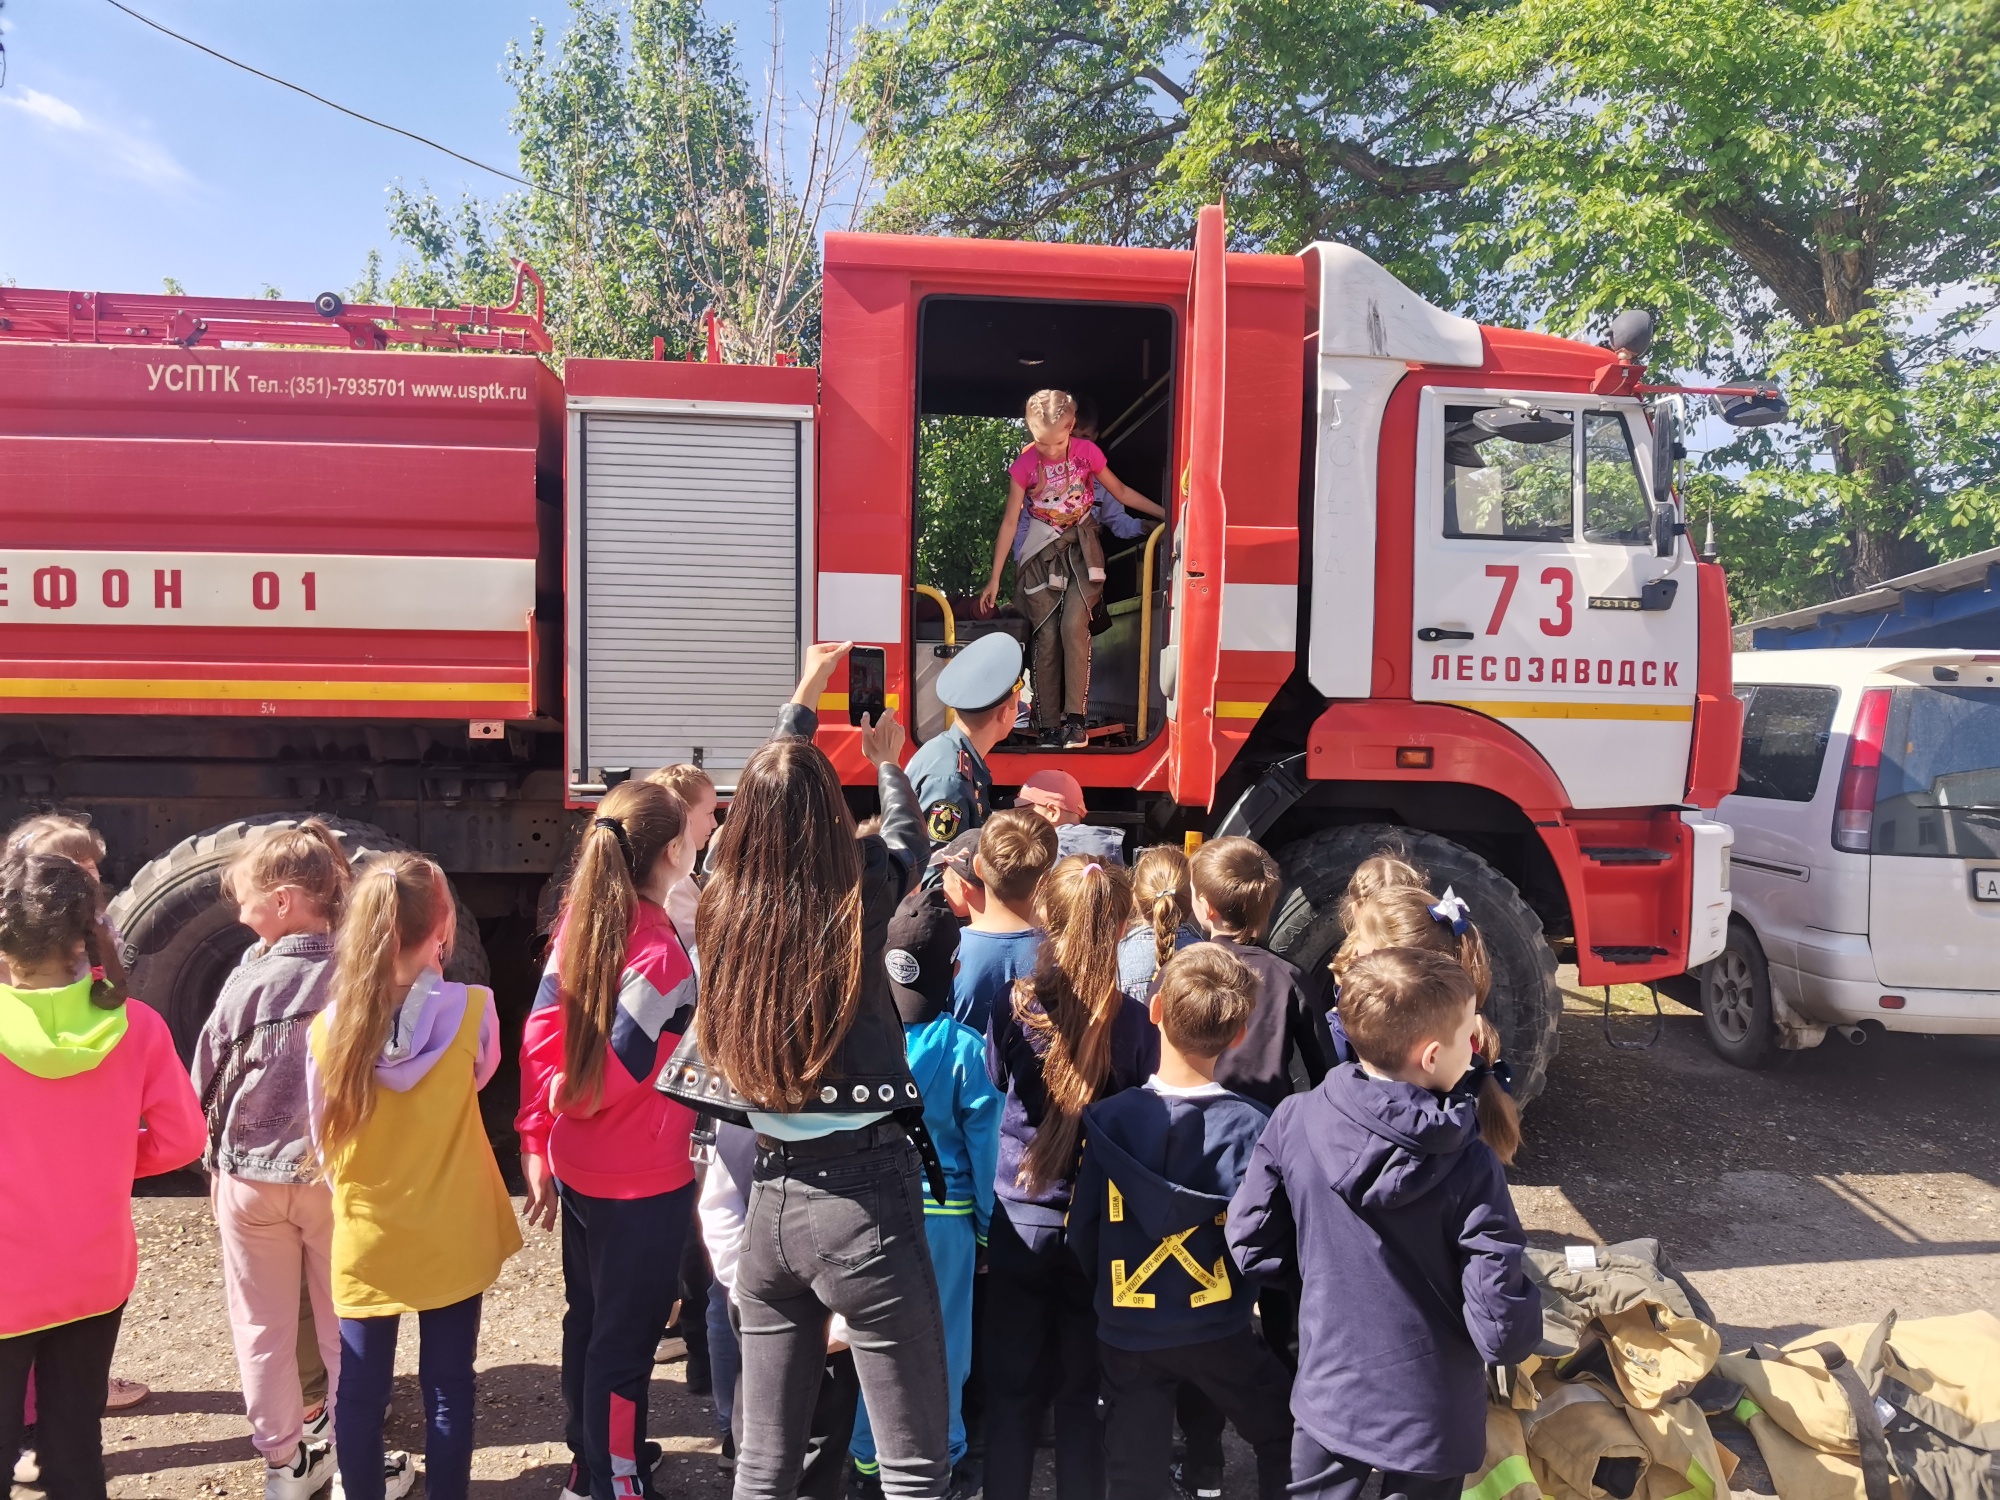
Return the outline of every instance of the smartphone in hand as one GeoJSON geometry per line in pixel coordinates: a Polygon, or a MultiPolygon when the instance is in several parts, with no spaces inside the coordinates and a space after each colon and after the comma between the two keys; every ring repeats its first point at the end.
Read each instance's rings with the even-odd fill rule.
{"type": "Polygon", "coordinates": [[[854,646],[848,656],[849,683],[848,704],[850,725],[859,727],[865,717],[878,724],[886,711],[886,651],[881,647],[854,646]]]}

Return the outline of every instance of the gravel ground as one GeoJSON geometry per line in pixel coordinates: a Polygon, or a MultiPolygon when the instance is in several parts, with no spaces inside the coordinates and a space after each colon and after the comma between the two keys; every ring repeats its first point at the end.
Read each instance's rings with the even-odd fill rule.
{"type": "MultiPolygon", "coordinates": [[[[1580,1001],[1571,1006],[1548,1092],[1528,1115],[1525,1148],[1512,1174],[1520,1216],[1539,1245],[1656,1235],[1713,1305],[1729,1347],[1898,1312],[1919,1317],[2000,1303],[2000,1039],[1877,1038],[1859,1049],[1836,1040],[1765,1074],[1741,1073],[1714,1058],[1693,1012],[1670,1002],[1662,1042],[1649,1052],[1612,1051],[1580,1001]]],[[[105,1420],[107,1463],[114,1497],[256,1496],[261,1480],[241,1409],[220,1287],[216,1235],[199,1184],[181,1179],[136,1202],[141,1271],[127,1314],[116,1370],[155,1387],[143,1405],[105,1420]]],[[[488,1297],[481,1348],[480,1421],[474,1495],[554,1500],[565,1459],[556,1364],[561,1295],[554,1238],[534,1231],[488,1297]]],[[[670,1455],[660,1473],[664,1493],[689,1500],[723,1500],[710,1403],[687,1394],[681,1364],[659,1367],[652,1429],[670,1455]]],[[[400,1352],[391,1442],[417,1450],[414,1328],[400,1352]]],[[[1237,1448],[1230,1467],[1230,1500],[1250,1500],[1248,1453],[1237,1448]]],[[[1753,1462],[1736,1475],[1737,1490],[1769,1490],[1753,1462]]],[[[1629,1015],[1616,1023],[1622,1038],[1645,1032],[1629,1015]]],[[[1718,1435],[1748,1452],[1747,1439],[1722,1424],[1718,1435]]]]}

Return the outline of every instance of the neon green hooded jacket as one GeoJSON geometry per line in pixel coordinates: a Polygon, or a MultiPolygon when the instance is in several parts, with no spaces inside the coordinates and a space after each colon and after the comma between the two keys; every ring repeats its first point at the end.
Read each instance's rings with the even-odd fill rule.
{"type": "Polygon", "coordinates": [[[136,1277],[136,1243],[129,1204],[133,1179],[176,1169],[197,1159],[205,1140],[200,1108],[164,1020],[138,1000],[107,1010],[93,1005],[88,978],[57,990],[21,990],[0,984],[0,1205],[0,1267],[0,1338],[110,1312],[127,1300],[136,1277]]]}

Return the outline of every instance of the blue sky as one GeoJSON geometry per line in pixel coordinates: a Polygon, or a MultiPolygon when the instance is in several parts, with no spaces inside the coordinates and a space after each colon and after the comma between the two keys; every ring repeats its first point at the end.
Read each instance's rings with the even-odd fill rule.
{"type": "MultiPolygon", "coordinates": [[[[397,178],[454,200],[465,189],[491,197],[510,185],[424,147],[360,123],[215,60],[142,25],[101,0],[7,0],[0,17],[8,58],[0,121],[0,282],[76,290],[157,291],[170,275],[195,294],[257,295],[267,283],[298,299],[353,283],[371,246],[397,258],[385,226],[385,187],[397,178]]],[[[557,34],[569,11],[563,0],[130,0],[134,9],[223,52],[504,169],[516,166],[507,118],[512,96],[500,72],[509,39],[525,39],[538,15],[557,34]]],[[[751,0],[709,0],[710,15],[737,24],[754,97],[760,97],[771,26],[770,6],[751,0]]],[[[824,24],[824,0],[780,0],[787,26],[796,29],[791,66],[802,74],[824,24]]]]}

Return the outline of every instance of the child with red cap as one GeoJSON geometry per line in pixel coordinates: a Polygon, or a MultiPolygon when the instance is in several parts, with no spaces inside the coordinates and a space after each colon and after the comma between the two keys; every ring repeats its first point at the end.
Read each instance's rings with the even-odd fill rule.
{"type": "Polygon", "coordinates": [[[1059,858],[1078,853],[1124,865],[1123,836],[1118,830],[1093,826],[1083,822],[1087,811],[1083,789],[1074,776],[1057,768],[1036,772],[1022,783],[1013,806],[1035,812],[1057,828],[1059,858]]]}

